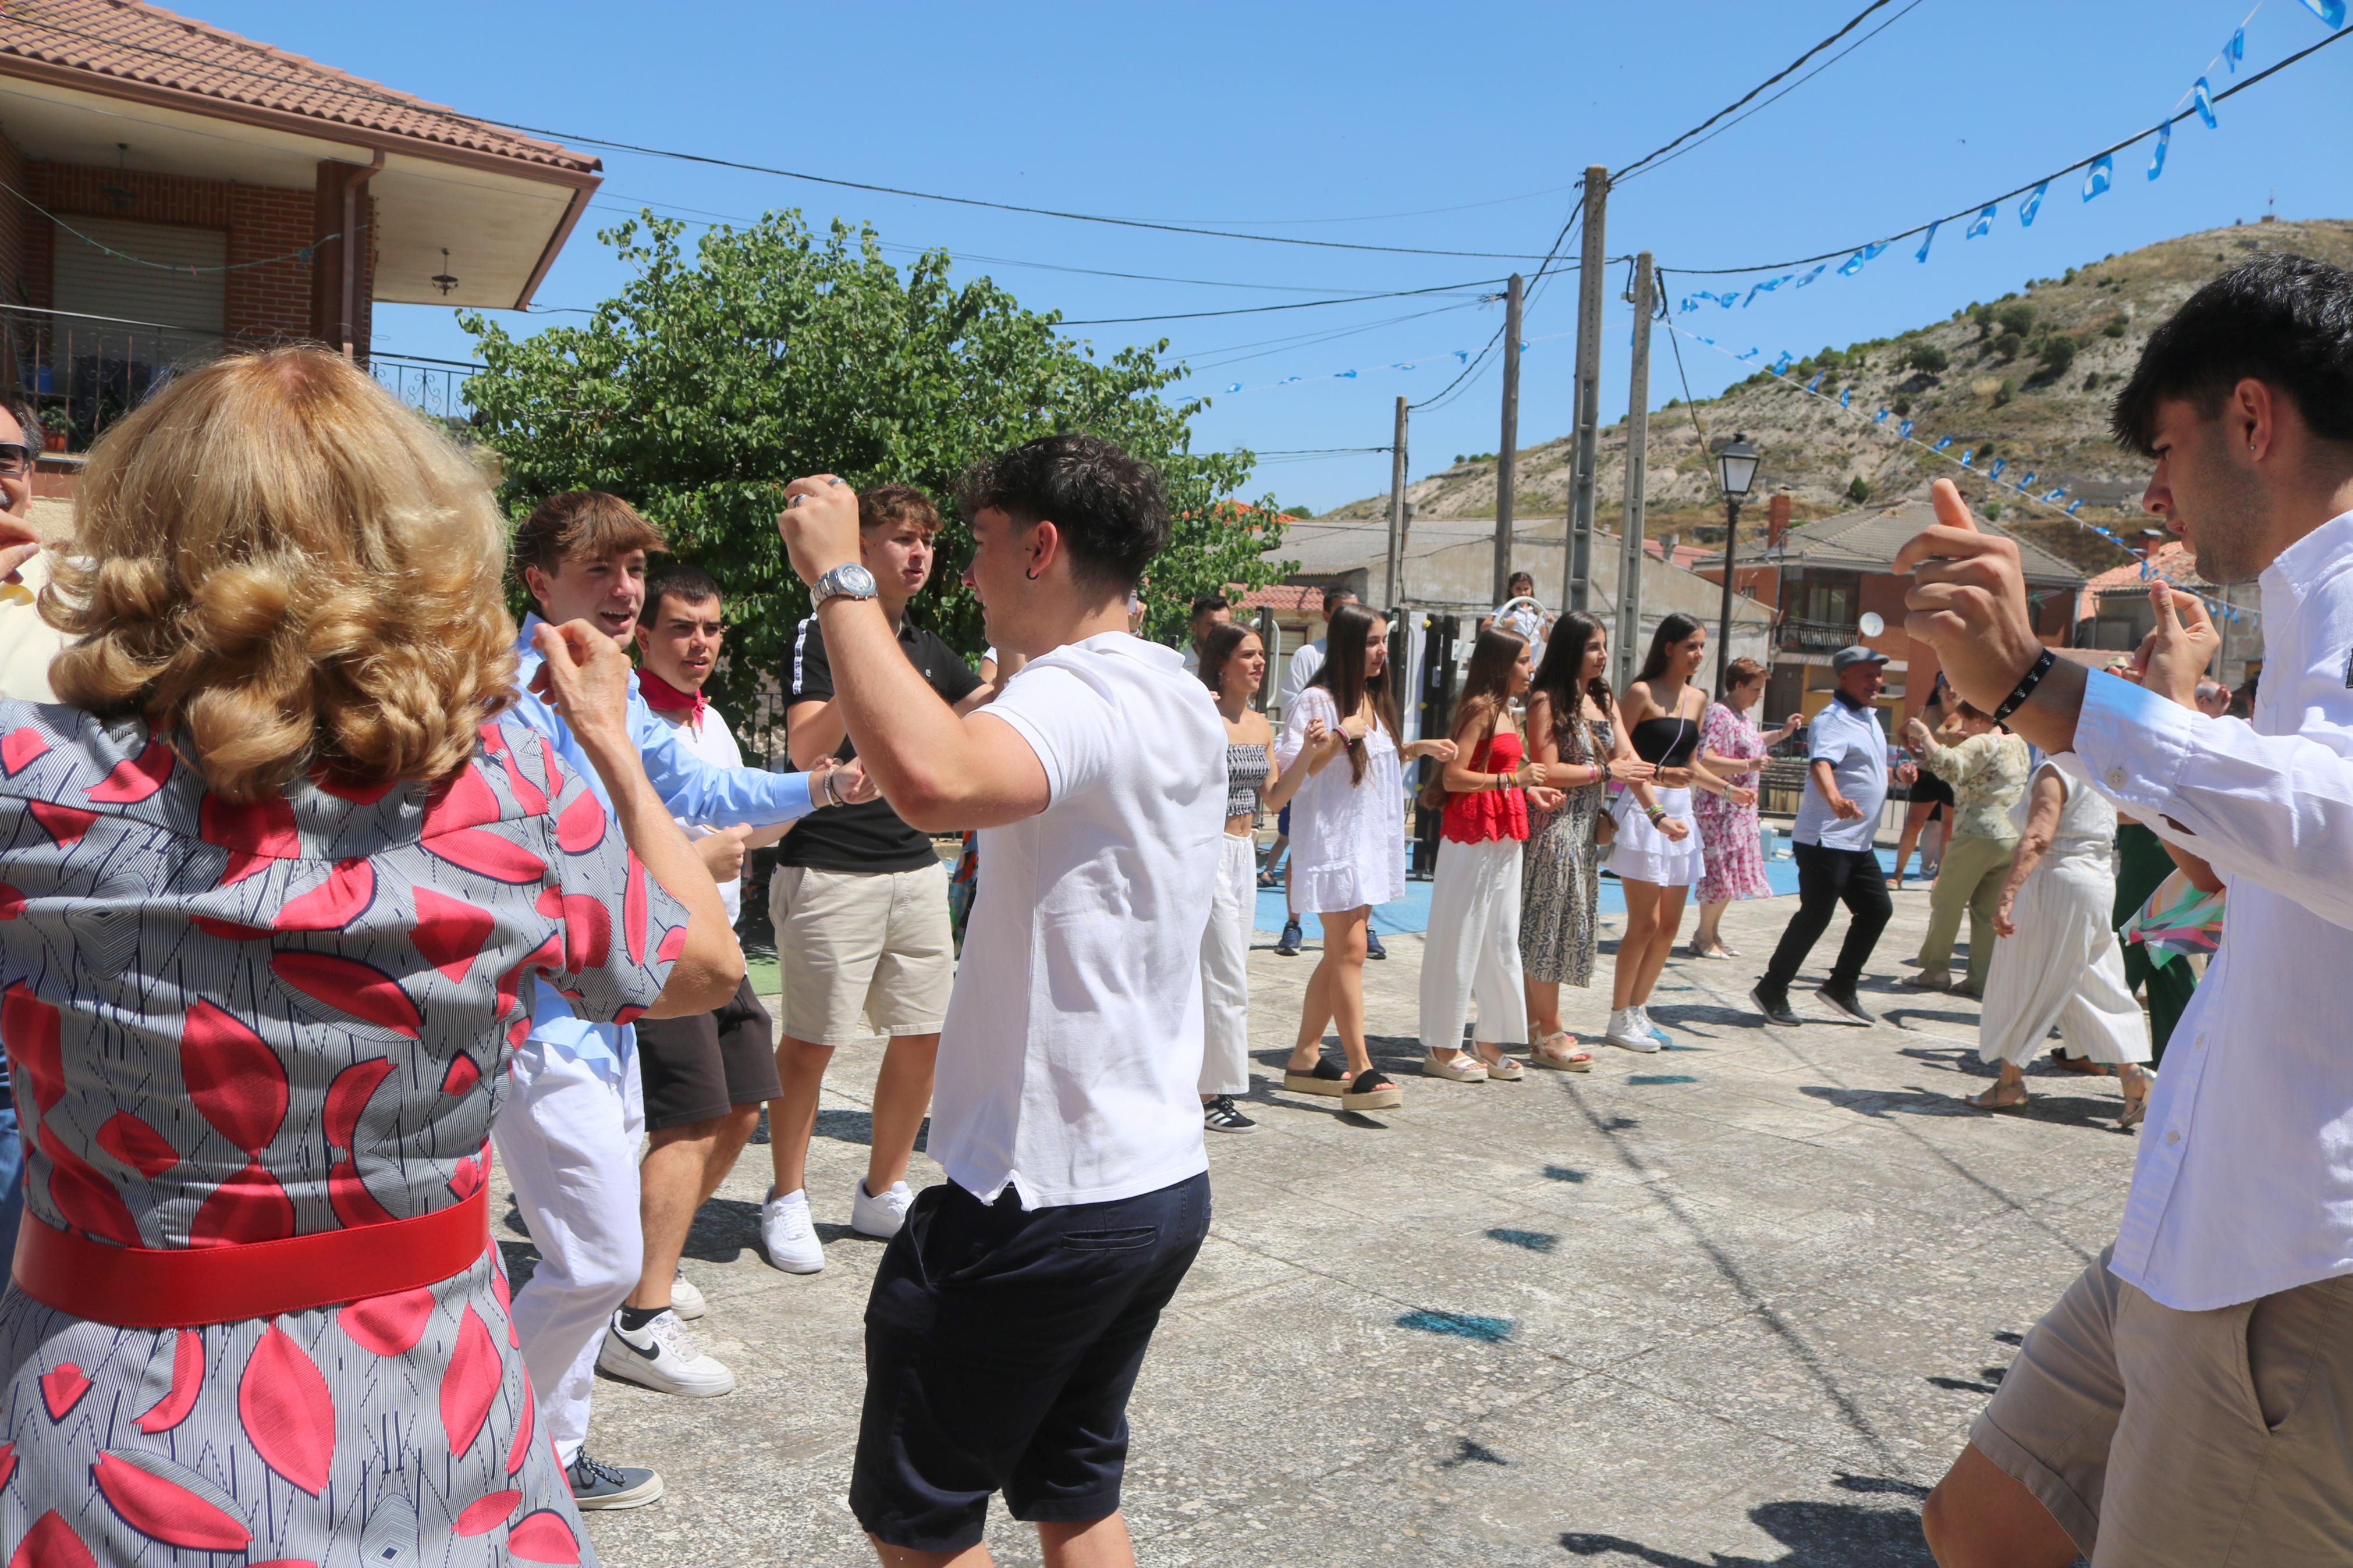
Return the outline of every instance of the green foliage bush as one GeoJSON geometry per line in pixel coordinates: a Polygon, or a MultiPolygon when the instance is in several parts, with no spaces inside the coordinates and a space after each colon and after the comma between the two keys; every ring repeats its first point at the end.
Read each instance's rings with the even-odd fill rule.
{"type": "Polygon", "coordinates": [[[984,643],[978,605],[958,582],[970,535],[954,512],[957,479],[974,462],[1032,437],[1082,428],[1114,441],[1160,470],[1175,523],[1169,546],[1152,565],[1147,630],[1173,640],[1194,595],[1269,584],[1289,567],[1261,557],[1282,537],[1271,495],[1250,509],[1229,502],[1253,468],[1249,453],[1194,453],[1188,421],[1207,405],[1161,395],[1184,370],[1159,358],[1166,346],[1125,348],[1103,360],[986,277],[955,286],[947,252],[929,250],[902,270],[884,258],[875,233],[837,221],[821,236],[785,210],[745,228],[713,227],[688,253],[681,222],[645,215],[599,235],[634,276],[583,325],[553,327],[521,341],[477,312],[459,314],[485,367],[466,384],[481,437],[503,456],[502,505],[518,520],[549,494],[584,487],[624,496],[667,531],[675,558],[705,566],[727,590],[733,630],[712,685],[721,703],[747,715],[756,710],[762,677],[779,668],[807,599],[774,528],[786,481],[804,473],[836,472],[856,486],[908,483],[932,495],[948,520],[917,618],[968,651],[984,643]]]}

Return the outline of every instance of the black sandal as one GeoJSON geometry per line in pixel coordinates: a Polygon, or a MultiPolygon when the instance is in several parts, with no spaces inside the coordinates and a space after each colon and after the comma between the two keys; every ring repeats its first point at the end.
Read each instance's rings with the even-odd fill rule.
{"type": "Polygon", "coordinates": [[[1343,1110],[1356,1111],[1398,1108],[1402,1104],[1402,1090],[1377,1069],[1368,1069],[1355,1079],[1341,1096],[1343,1110]]]}
{"type": "Polygon", "coordinates": [[[1343,1097],[1348,1090],[1347,1075],[1341,1068],[1319,1055],[1313,1071],[1303,1072],[1286,1067],[1283,1079],[1284,1089],[1296,1092],[1330,1097],[1343,1097]]]}

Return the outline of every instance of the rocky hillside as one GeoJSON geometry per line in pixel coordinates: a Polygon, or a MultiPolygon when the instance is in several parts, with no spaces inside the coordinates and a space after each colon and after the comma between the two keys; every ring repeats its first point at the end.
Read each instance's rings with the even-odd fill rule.
{"type": "MultiPolygon", "coordinates": [[[[1650,416],[1646,510],[1651,535],[1709,533],[1721,512],[1713,468],[1693,419],[1716,442],[1743,431],[1765,454],[1757,493],[1787,488],[1800,519],[1924,493],[1934,477],[1957,476],[1973,503],[2091,571],[2117,563],[2116,547],[2036,508],[1891,437],[1899,416],[1916,421],[1915,436],[1956,437],[1950,451],[2009,459],[2008,478],[2038,470],[2037,491],[2060,484],[2088,501],[2080,516],[2140,527],[2137,497],[2147,466],[2113,443],[2106,426],[2109,399],[2135,362],[2147,332],[2204,281],[2258,250],[2287,250],[2353,267],[2353,220],[2259,223],[2194,234],[2103,259],[1902,335],[1825,350],[1789,367],[1793,386],[1762,372],[1692,410],[1673,404],[1650,416]],[[1860,416],[1798,392],[1820,370],[1825,393],[1850,388],[1860,416]],[[1896,412],[1875,428],[1869,416],[1883,405],[1896,412]]],[[[1413,483],[1408,493],[1419,517],[1490,517],[1495,506],[1496,465],[1492,458],[1461,463],[1413,483]]],[[[1517,504],[1521,515],[1563,515],[1567,509],[1574,437],[1565,436],[1518,454],[1517,504]]],[[[1601,431],[1596,511],[1607,522],[1622,514],[1625,434],[1621,422],[1601,431]]],[[[1332,517],[1383,517],[1388,497],[1377,495],[1334,510],[1332,517]]],[[[1652,386],[1674,374],[1662,331],[1653,335],[1652,386]]],[[[1732,316],[1703,308],[1695,330],[1708,331],[1732,316]]],[[[1685,356],[1715,351],[1686,342],[1685,356]]],[[[1745,344],[1754,330],[1733,327],[1745,344]]]]}

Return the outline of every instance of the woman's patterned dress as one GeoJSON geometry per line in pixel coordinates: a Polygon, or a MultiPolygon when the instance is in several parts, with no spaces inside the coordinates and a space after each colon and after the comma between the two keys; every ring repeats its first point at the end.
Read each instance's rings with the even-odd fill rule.
{"type": "MultiPolygon", "coordinates": [[[[1607,784],[1567,788],[1564,805],[1549,814],[1531,812],[1531,830],[1524,853],[1520,943],[1524,975],[1537,982],[1588,986],[1590,983],[1597,947],[1599,853],[1593,837],[1609,792],[1607,784]]],[[[1607,763],[1614,745],[1610,722],[1583,721],[1580,717],[1555,729],[1557,756],[1570,763],[1607,763]]]]}
{"type": "MultiPolygon", "coordinates": [[[[646,876],[599,800],[532,731],[485,724],[474,760],[438,791],[313,782],[255,805],[211,796],[196,772],[138,722],[106,725],[76,709],[0,702],[0,1017],[26,1145],[26,1227],[45,1223],[105,1243],[167,1249],[259,1243],[401,1219],[448,1207],[482,1186],[512,1042],[526,1029],[530,977],[544,974],[586,1018],[627,1021],[655,1001],[684,934],[682,909],[646,876]]],[[[495,1247],[440,1283],[345,1304],[195,1329],[124,1329],[68,1316],[10,1287],[0,1306],[0,1562],[59,1568],[108,1564],[361,1568],[593,1562],[561,1470],[534,1426],[532,1394],[508,1319],[508,1284],[495,1247]]]]}
{"type": "MultiPolygon", "coordinates": [[[[1694,813],[1701,837],[1705,871],[1692,895],[1696,902],[1709,904],[1771,897],[1762,853],[1757,805],[1741,806],[1711,793],[1694,791],[1694,813]]],[[[1702,752],[1744,759],[1761,758],[1767,752],[1759,728],[1752,718],[1721,702],[1709,705],[1702,724],[1702,752]]],[[[1754,787],[1758,774],[1732,775],[1730,782],[1754,787]]]]}

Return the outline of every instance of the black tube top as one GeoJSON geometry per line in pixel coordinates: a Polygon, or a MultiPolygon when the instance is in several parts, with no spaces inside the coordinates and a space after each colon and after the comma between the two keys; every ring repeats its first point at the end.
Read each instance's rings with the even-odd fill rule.
{"type": "Polygon", "coordinates": [[[1630,742],[1639,758],[1661,767],[1689,767],[1696,752],[1700,730],[1694,720],[1655,716],[1633,725],[1630,733],[1630,742]]]}

